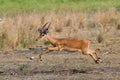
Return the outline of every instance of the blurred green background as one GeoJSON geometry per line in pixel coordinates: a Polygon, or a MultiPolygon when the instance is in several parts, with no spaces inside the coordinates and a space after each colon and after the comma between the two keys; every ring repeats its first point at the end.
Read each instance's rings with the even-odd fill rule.
{"type": "Polygon", "coordinates": [[[75,11],[80,10],[95,10],[108,9],[110,7],[114,7],[118,9],[120,8],[120,0],[0,0],[0,14],[9,14],[24,13],[35,12],[39,12],[51,10],[55,11],[68,10],[77,10],[75,11]]]}

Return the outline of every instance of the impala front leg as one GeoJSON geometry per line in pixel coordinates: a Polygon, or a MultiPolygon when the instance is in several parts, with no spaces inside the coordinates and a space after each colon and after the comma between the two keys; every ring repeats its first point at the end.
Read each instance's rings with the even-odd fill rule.
{"type": "Polygon", "coordinates": [[[39,58],[42,62],[41,56],[50,52],[51,51],[57,51],[61,49],[58,47],[51,47],[49,48],[45,51],[39,54],[35,55],[35,56],[30,58],[30,60],[32,60],[36,58],[39,58]]]}

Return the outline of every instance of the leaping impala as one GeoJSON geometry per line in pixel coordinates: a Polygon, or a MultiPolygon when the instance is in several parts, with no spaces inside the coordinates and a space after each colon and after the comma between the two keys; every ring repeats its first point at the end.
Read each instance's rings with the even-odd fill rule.
{"type": "Polygon", "coordinates": [[[38,59],[42,60],[41,57],[42,55],[46,54],[51,51],[60,51],[66,49],[73,49],[79,51],[83,52],[81,53],[83,54],[90,55],[93,59],[95,62],[96,63],[100,63],[101,62],[100,58],[99,53],[98,54],[99,49],[91,50],[89,49],[90,41],[88,40],[72,40],[65,38],[60,38],[62,39],[55,38],[51,36],[48,34],[48,30],[50,26],[51,23],[47,23],[43,25],[41,29],[40,27],[38,30],[40,34],[39,35],[37,39],[36,40],[36,41],[41,40],[45,40],[50,42],[53,46],[54,47],[49,47],[48,49],[41,53],[34,56],[30,58],[32,60],[36,58],[40,58],[38,59]]]}

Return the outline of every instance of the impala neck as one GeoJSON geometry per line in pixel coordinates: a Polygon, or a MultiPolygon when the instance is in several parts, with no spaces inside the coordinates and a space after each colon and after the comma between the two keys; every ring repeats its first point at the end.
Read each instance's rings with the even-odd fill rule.
{"type": "Polygon", "coordinates": [[[53,46],[56,46],[56,43],[57,39],[52,37],[48,35],[46,35],[46,40],[50,42],[53,46]]]}

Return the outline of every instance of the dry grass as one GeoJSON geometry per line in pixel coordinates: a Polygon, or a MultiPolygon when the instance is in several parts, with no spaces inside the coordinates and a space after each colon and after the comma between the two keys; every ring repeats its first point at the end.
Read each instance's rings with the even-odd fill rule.
{"type": "Polygon", "coordinates": [[[104,34],[100,29],[100,31],[97,38],[98,42],[100,43],[104,41],[104,34]]]}
{"type": "Polygon", "coordinates": [[[41,27],[45,22],[50,22],[52,23],[50,29],[50,34],[60,33],[61,35],[63,34],[62,38],[63,37],[67,37],[73,39],[85,39],[83,38],[91,39],[96,36],[98,30],[99,32],[100,28],[99,26],[96,26],[96,23],[100,23],[103,24],[103,28],[105,32],[103,33],[102,34],[102,35],[106,34],[107,31],[108,33],[110,29],[114,27],[118,26],[118,29],[120,23],[117,21],[120,21],[119,16],[115,8],[110,8],[109,10],[103,11],[89,12],[90,13],[77,11],[71,12],[73,11],[68,11],[56,12],[52,11],[37,13],[30,13],[12,16],[7,16],[3,17],[7,20],[2,24],[0,26],[0,49],[3,50],[7,47],[8,48],[15,49],[22,48],[26,48],[31,47],[36,45],[34,41],[36,37],[37,36],[38,36],[37,28],[41,27]],[[91,31],[93,27],[96,27],[96,30],[94,29],[95,30],[94,33],[91,31]]]}

